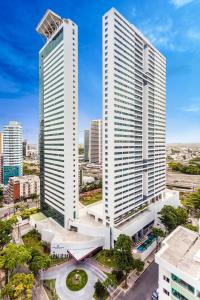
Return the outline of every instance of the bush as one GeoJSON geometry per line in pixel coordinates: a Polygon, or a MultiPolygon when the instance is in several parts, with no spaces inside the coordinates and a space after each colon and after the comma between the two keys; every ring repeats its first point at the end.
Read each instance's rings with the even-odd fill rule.
{"type": "Polygon", "coordinates": [[[122,281],[124,277],[123,271],[119,270],[112,270],[112,276],[113,274],[116,278],[118,283],[122,281]]]}
{"type": "Polygon", "coordinates": [[[107,291],[102,283],[98,280],[95,284],[94,286],[95,290],[95,292],[96,296],[101,298],[105,296],[107,293],[107,291]]]}

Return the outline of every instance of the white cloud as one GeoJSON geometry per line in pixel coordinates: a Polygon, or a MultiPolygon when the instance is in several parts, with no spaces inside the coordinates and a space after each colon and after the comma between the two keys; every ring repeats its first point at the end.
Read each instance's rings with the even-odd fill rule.
{"type": "Polygon", "coordinates": [[[160,20],[153,20],[155,21],[149,20],[145,21],[141,26],[141,29],[145,36],[147,36],[150,41],[156,46],[166,50],[173,51],[184,51],[181,47],[176,44],[178,43],[174,41],[177,35],[177,33],[174,29],[173,23],[171,19],[170,18],[164,21],[161,25],[160,20]]]}
{"type": "Polygon", "coordinates": [[[195,29],[189,29],[186,34],[188,38],[189,37],[191,40],[196,41],[200,41],[200,31],[195,29]]]}
{"type": "Polygon", "coordinates": [[[179,8],[189,4],[197,0],[170,0],[171,3],[177,8],[179,8]]]}
{"type": "Polygon", "coordinates": [[[185,112],[189,112],[194,113],[200,112],[200,101],[196,100],[198,101],[196,101],[193,103],[185,107],[182,107],[181,110],[185,112]]]}
{"type": "Polygon", "coordinates": [[[130,13],[131,17],[135,17],[136,15],[136,8],[134,7],[132,7],[130,11],[130,13]]]}

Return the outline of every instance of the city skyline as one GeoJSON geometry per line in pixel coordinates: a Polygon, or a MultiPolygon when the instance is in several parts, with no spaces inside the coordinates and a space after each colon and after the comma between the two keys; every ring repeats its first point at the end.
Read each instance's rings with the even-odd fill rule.
{"type": "Polygon", "coordinates": [[[61,15],[65,14],[75,21],[79,27],[79,125],[80,137],[79,142],[83,144],[83,131],[88,128],[90,120],[102,118],[102,86],[101,77],[102,71],[101,46],[102,42],[101,35],[101,16],[109,9],[114,6],[147,36],[150,40],[167,58],[167,143],[186,142],[195,143],[200,142],[199,135],[200,126],[199,122],[200,108],[200,102],[197,87],[199,75],[198,65],[194,62],[199,61],[200,55],[198,48],[200,37],[197,30],[199,23],[198,16],[199,1],[171,0],[165,2],[161,1],[154,1],[150,4],[144,1],[126,1],[119,1],[99,2],[85,1],[76,6],[76,2],[63,4],[61,2],[54,4],[49,1],[43,5],[37,1],[33,6],[23,1],[12,12],[9,3],[2,4],[1,17],[4,30],[1,34],[1,57],[0,66],[2,70],[0,91],[1,103],[0,128],[11,120],[18,120],[24,128],[24,137],[28,139],[30,143],[37,143],[39,123],[38,60],[37,52],[41,48],[43,41],[35,32],[37,21],[44,14],[48,7],[61,15]],[[12,24],[7,22],[8,10],[15,25],[15,31],[12,24]],[[19,19],[19,10],[23,14],[23,18],[19,19]]]}

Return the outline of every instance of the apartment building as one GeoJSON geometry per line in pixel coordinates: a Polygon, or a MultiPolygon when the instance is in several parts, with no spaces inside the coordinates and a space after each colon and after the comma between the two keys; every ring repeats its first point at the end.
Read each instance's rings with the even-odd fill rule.
{"type": "Polygon", "coordinates": [[[102,162],[102,120],[92,120],[90,126],[89,145],[89,162],[95,164],[101,164],[102,162]]]}
{"type": "Polygon", "coordinates": [[[8,184],[9,177],[17,176],[21,176],[22,174],[23,161],[22,148],[22,129],[21,124],[15,121],[10,121],[9,124],[4,126],[3,133],[3,150],[4,154],[3,161],[3,180],[4,184],[8,184]]]}
{"type": "Polygon", "coordinates": [[[156,262],[159,267],[159,299],[166,300],[171,299],[192,300],[196,300],[200,299],[200,237],[199,233],[189,230],[183,227],[178,227],[163,241],[161,249],[156,255],[156,262]]]}
{"type": "Polygon", "coordinates": [[[28,156],[28,151],[27,153],[28,149],[27,140],[24,140],[23,143],[23,157],[27,158],[26,157],[28,156]]]}
{"type": "Polygon", "coordinates": [[[150,203],[162,199],[165,188],[166,176],[165,141],[166,119],[166,62],[165,58],[145,37],[135,26],[131,24],[115,9],[110,9],[103,17],[103,179],[104,185],[103,194],[106,223],[112,226],[117,226],[132,218],[134,214],[137,210],[150,203]]]}
{"type": "Polygon", "coordinates": [[[39,176],[35,175],[25,175],[27,176],[11,177],[9,178],[8,187],[9,194],[10,198],[14,201],[18,200],[21,198],[29,198],[34,194],[38,196],[40,195],[40,181],[39,176]]]}
{"type": "Polygon", "coordinates": [[[88,130],[84,130],[84,159],[85,161],[89,161],[89,139],[90,131],[88,130]]]}
{"type": "Polygon", "coordinates": [[[0,183],[3,183],[3,133],[0,133],[0,183]]]}
{"type": "Polygon", "coordinates": [[[78,29],[76,24],[72,21],[68,19],[63,19],[52,11],[48,10],[36,28],[37,32],[46,38],[46,43],[39,53],[40,67],[40,136],[40,167],[41,207],[42,211],[46,216],[50,216],[63,226],[67,228],[69,219],[74,219],[77,217],[78,193],[79,186],[78,181],[78,29]]]}

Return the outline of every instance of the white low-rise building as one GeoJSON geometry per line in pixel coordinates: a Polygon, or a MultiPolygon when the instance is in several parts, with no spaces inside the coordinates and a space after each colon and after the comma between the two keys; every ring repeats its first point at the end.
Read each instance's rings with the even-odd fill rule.
{"type": "Polygon", "coordinates": [[[159,266],[159,299],[164,300],[172,299],[191,300],[196,300],[200,299],[200,237],[199,233],[191,231],[181,226],[177,228],[163,241],[161,250],[156,254],[156,261],[159,266]]]}
{"type": "MultiPolygon", "coordinates": [[[[133,243],[137,240],[147,237],[151,230],[152,226],[157,226],[159,223],[158,212],[166,205],[172,205],[176,207],[180,204],[179,199],[179,193],[175,191],[168,191],[165,192],[163,199],[142,208],[143,211],[138,211],[133,215],[131,219],[116,227],[108,226],[104,219],[104,211],[103,200],[86,207],[80,204],[79,211],[79,218],[73,220],[71,219],[69,223],[69,229],[64,228],[51,218],[46,217],[40,213],[30,217],[30,223],[32,227],[37,229],[42,234],[42,240],[51,243],[51,254],[61,256],[71,254],[75,259],[80,260],[101,248],[105,249],[109,249],[113,247],[115,242],[120,234],[126,234],[132,239],[133,243]]],[[[154,249],[150,248],[146,249],[142,252],[141,259],[145,259],[148,254],[154,249]]],[[[137,253],[134,254],[137,258],[137,253]]]]}

